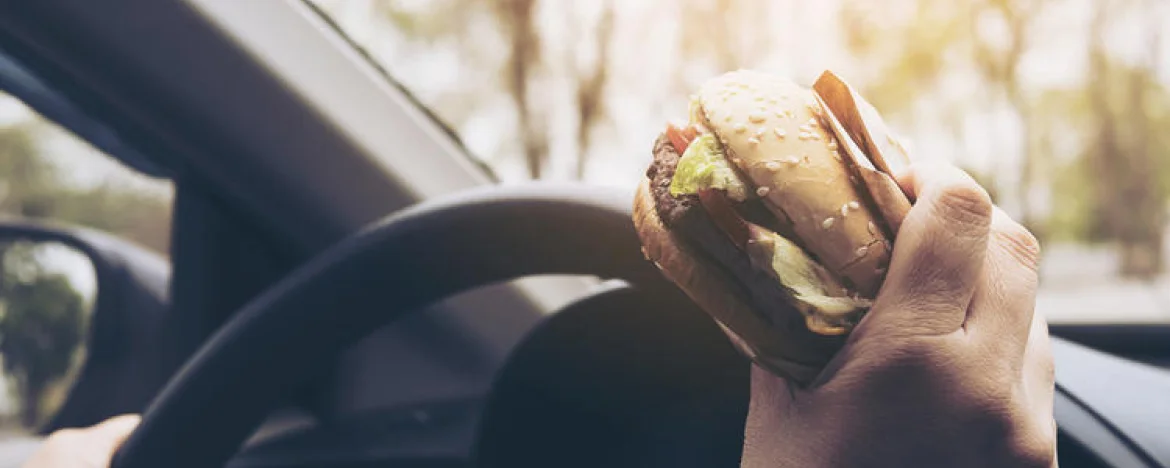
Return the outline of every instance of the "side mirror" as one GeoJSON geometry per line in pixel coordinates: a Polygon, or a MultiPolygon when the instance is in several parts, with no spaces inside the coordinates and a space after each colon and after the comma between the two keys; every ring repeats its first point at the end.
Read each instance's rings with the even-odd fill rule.
{"type": "Polygon", "coordinates": [[[118,414],[143,411],[163,381],[151,352],[167,307],[170,266],[166,259],[143,248],[102,232],[25,220],[0,220],[0,383],[0,431],[45,434],[61,428],[87,426],[118,414]]]}

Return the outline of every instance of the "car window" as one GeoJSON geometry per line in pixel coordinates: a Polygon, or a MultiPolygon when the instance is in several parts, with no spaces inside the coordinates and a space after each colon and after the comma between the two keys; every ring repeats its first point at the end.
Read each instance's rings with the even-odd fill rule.
{"type": "Polygon", "coordinates": [[[456,131],[472,152],[506,180],[538,179],[573,180],[632,189],[648,164],[651,141],[668,120],[685,117],[687,96],[699,83],[717,73],[741,67],[771,70],[808,84],[824,69],[834,70],[856,84],[908,141],[916,158],[943,158],[961,165],[986,185],[998,204],[1034,231],[1045,245],[1039,307],[1053,322],[1170,323],[1170,233],[1170,139],[1164,129],[1170,126],[1170,32],[1170,5],[1157,1],[958,1],[898,0],[887,2],[728,0],[558,2],[534,0],[466,0],[358,2],[311,0],[337,27],[456,131]]]}
{"type": "MultiPolygon", "coordinates": [[[[171,182],[140,175],[38,114],[12,96],[0,92],[0,214],[8,219],[57,222],[97,229],[122,237],[166,256],[170,240],[173,188],[171,182]]],[[[84,357],[84,342],[97,285],[92,265],[85,255],[63,244],[22,239],[0,239],[0,387],[0,439],[29,434],[47,421],[61,405],[84,357]]]]}

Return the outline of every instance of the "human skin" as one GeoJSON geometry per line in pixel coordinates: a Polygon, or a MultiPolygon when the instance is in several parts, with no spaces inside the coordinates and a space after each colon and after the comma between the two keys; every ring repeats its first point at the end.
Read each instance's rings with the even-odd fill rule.
{"type": "Polygon", "coordinates": [[[802,390],[759,368],[754,368],[742,463],[744,468],[890,466],[1005,467],[1056,467],[1056,428],[1053,416],[1054,370],[1046,322],[1034,309],[1038,279],[1039,245],[1033,235],[993,205],[985,190],[959,169],[943,163],[917,165],[898,179],[904,190],[917,200],[898,233],[888,275],[871,311],[853,331],[847,343],[814,384],[802,390]]]}
{"type": "Polygon", "coordinates": [[[123,415],[108,419],[92,427],[63,429],[51,434],[32,457],[24,464],[22,468],[107,468],[114,453],[140,421],[139,415],[123,415]]]}

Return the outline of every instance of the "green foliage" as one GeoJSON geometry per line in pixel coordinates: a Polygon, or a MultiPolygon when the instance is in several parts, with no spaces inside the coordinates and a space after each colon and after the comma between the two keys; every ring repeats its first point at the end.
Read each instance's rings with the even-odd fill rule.
{"type": "Polygon", "coordinates": [[[169,201],[153,195],[105,183],[93,188],[78,188],[64,182],[63,169],[50,163],[40,143],[53,136],[51,132],[64,131],[40,120],[30,120],[16,125],[0,126],[0,213],[11,216],[49,219],[104,230],[137,242],[164,254],[169,251],[171,208],[169,201]]]}
{"type": "Polygon", "coordinates": [[[81,349],[87,327],[84,300],[63,274],[44,271],[36,254],[36,244],[17,242],[0,247],[3,255],[0,289],[0,352],[3,356],[3,370],[15,383],[20,410],[21,424],[30,428],[38,424],[44,416],[42,402],[50,386],[67,374],[81,349]]]}

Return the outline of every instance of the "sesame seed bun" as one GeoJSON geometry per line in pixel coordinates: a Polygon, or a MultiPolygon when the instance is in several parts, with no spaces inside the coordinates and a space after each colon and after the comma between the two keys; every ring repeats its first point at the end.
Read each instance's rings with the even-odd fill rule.
{"type": "Polygon", "coordinates": [[[891,175],[891,166],[908,164],[908,157],[887,132],[875,110],[841,80],[827,71],[811,90],[778,76],[752,71],[736,71],[705,82],[693,98],[690,131],[712,134],[718,143],[718,151],[739,177],[733,184],[740,198],[713,184],[674,192],[677,174],[686,174],[686,184],[694,184],[695,164],[720,165],[722,161],[707,162],[716,151],[705,145],[695,152],[683,151],[690,139],[669,126],[654,145],[654,159],[635,195],[634,221],[647,258],[719,324],[737,347],[758,365],[801,386],[807,386],[838,351],[883,284],[896,232],[911,204],[891,175]],[[682,173],[683,153],[692,154],[691,165],[682,173]]]}
{"type": "Polygon", "coordinates": [[[719,137],[730,162],[739,168],[777,217],[790,219],[802,245],[849,289],[869,298],[877,294],[889,262],[891,243],[883,231],[885,224],[879,211],[870,206],[869,195],[842,153],[844,149],[824,120],[824,112],[813,91],[780,77],[756,71],[736,71],[712,79],[701,87],[698,96],[706,126],[719,137]]]}

